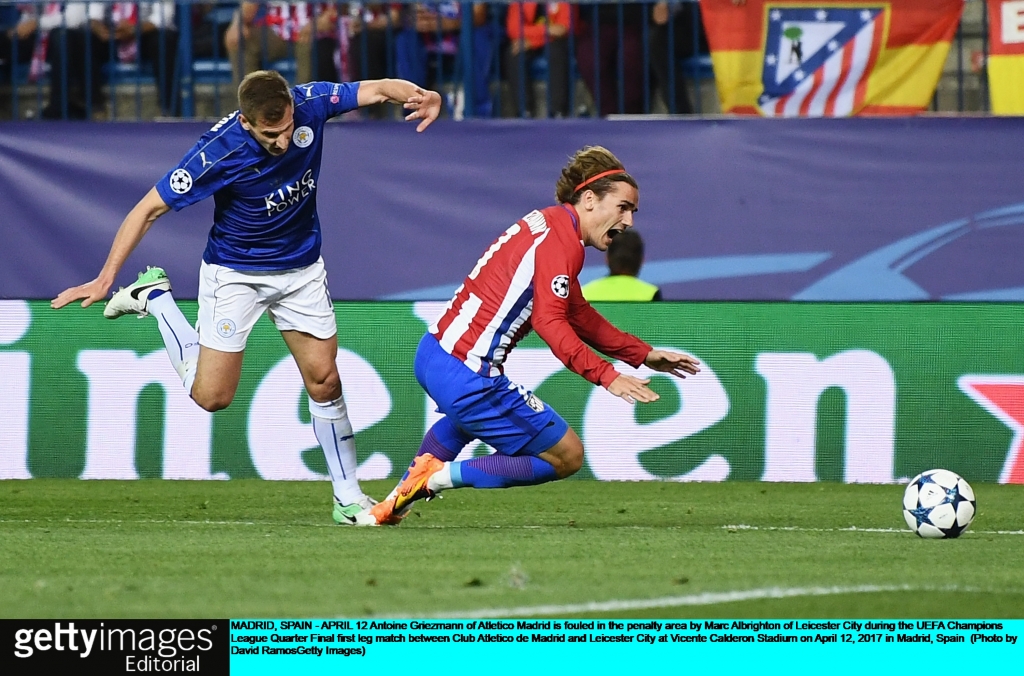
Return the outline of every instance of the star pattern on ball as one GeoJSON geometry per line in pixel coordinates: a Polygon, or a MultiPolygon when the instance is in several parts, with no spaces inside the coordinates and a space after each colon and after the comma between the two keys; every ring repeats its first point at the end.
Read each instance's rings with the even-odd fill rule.
{"type": "Polygon", "coordinates": [[[908,511],[916,520],[918,529],[923,524],[935,525],[929,520],[929,515],[932,510],[928,508],[918,507],[908,511]]]}

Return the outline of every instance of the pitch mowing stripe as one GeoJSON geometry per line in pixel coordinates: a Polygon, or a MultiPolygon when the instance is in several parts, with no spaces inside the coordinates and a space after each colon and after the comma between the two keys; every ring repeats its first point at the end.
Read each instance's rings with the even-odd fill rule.
{"type": "MultiPolygon", "coordinates": [[[[471,610],[441,613],[430,617],[477,619],[548,616],[561,616],[569,614],[628,611],[681,606],[704,606],[741,601],[852,594],[891,592],[946,591],[975,592],[980,589],[953,586],[945,587],[934,587],[903,584],[899,585],[873,585],[785,588],[774,587],[742,591],[714,592],[682,596],[670,596],[650,599],[618,600],[577,604],[527,606],[471,610]]],[[[414,617],[414,615],[397,615],[393,617],[414,617]]]]}

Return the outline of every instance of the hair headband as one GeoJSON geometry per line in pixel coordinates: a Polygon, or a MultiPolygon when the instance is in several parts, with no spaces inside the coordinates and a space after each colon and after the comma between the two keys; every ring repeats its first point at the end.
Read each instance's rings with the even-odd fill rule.
{"type": "Polygon", "coordinates": [[[627,173],[625,169],[614,169],[599,173],[592,177],[582,182],[574,188],[574,192],[579,192],[584,187],[602,178],[612,175],[627,173]]]}

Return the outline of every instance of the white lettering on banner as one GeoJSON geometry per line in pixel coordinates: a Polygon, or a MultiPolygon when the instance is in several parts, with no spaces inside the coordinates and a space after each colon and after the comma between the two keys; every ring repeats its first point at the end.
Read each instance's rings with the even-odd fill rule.
{"type": "Polygon", "coordinates": [[[1001,39],[1004,44],[1015,44],[1024,43],[1024,0],[1012,0],[1001,3],[1001,39]]]}
{"type": "Polygon", "coordinates": [[[163,464],[162,475],[164,479],[228,479],[227,474],[211,474],[211,442],[212,414],[200,408],[185,392],[181,380],[170,363],[163,349],[141,356],[130,350],[84,350],[78,353],[77,367],[88,379],[88,417],[85,467],[80,479],[139,479],[135,462],[138,398],[144,388],[153,383],[162,387],[165,395],[163,464]]]}
{"type": "MultiPolygon", "coordinates": [[[[31,354],[23,351],[0,351],[0,431],[0,479],[30,479],[31,475],[28,468],[28,432],[31,365],[31,354]]],[[[27,303],[21,300],[5,301],[0,299],[0,345],[8,345],[18,342],[27,332],[31,323],[31,311],[27,303]]]]}
{"type": "Polygon", "coordinates": [[[848,483],[893,483],[895,411],[895,378],[890,364],[877,353],[866,350],[848,350],[819,361],[813,353],[760,353],[754,366],[767,384],[764,481],[813,482],[818,480],[815,468],[818,402],[823,392],[832,387],[842,388],[846,398],[844,481],[848,483]]]}
{"type": "MultiPolygon", "coordinates": [[[[308,407],[308,401],[301,375],[292,357],[286,356],[268,372],[256,389],[248,415],[248,443],[253,464],[261,477],[270,480],[327,480],[327,475],[314,472],[307,467],[301,455],[305,451],[319,446],[311,424],[300,420],[299,411],[308,407]]],[[[354,352],[339,347],[336,361],[345,392],[356,393],[345,400],[354,432],[358,433],[385,419],[391,410],[392,400],[387,387],[373,366],[354,352]]],[[[357,478],[361,480],[383,479],[391,475],[391,462],[384,453],[374,452],[357,469],[357,478]]]]}
{"type": "MultiPolygon", "coordinates": [[[[639,461],[640,454],[686,438],[712,426],[726,417],[730,407],[728,394],[706,360],[701,360],[701,372],[684,380],[658,373],[644,366],[638,370],[618,361],[614,365],[619,372],[642,378],[654,376],[662,377],[676,386],[681,402],[679,410],[666,418],[645,424],[637,423],[634,406],[599,387],[593,389],[585,409],[582,435],[588,464],[597,480],[657,480],[665,478],[648,472],[639,461]]],[[[673,481],[723,481],[729,476],[730,466],[722,455],[712,454],[691,472],[668,478],[673,481]]],[[[672,346],[658,349],[682,351],[672,346]]]]}

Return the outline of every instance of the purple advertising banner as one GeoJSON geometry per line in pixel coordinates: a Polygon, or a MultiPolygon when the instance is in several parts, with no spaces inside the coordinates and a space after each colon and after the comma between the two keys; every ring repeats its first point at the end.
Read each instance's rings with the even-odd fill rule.
{"type": "MultiPolygon", "coordinates": [[[[487,246],[510,224],[533,209],[552,204],[555,181],[568,156],[584,145],[600,144],[614,151],[640,183],[640,207],[635,222],[648,247],[642,277],[662,287],[665,299],[726,300],[1024,300],[1024,161],[1024,119],[966,118],[826,120],[440,121],[422,134],[402,123],[341,123],[328,125],[317,198],[331,290],[336,299],[447,299],[487,246]]],[[[97,275],[124,214],[183,156],[210,124],[184,123],[3,123],[0,135],[0,298],[47,298],[97,275]]],[[[126,284],[148,264],[167,268],[179,298],[196,297],[199,264],[212,220],[213,200],[161,217],[127,263],[117,283],[126,284]]],[[[602,253],[590,250],[582,281],[606,274],[602,253]]]]}

